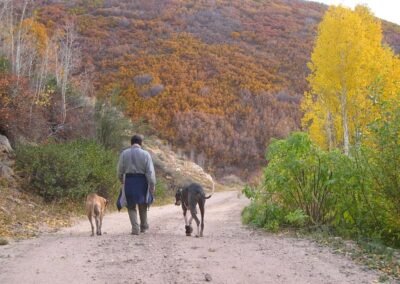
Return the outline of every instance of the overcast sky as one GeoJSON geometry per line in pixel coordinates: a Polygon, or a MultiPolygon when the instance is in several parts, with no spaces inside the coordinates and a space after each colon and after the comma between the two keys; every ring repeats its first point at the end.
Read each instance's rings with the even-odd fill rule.
{"type": "Polygon", "coordinates": [[[381,18],[386,20],[400,25],[400,0],[313,0],[311,1],[324,3],[330,5],[334,4],[335,5],[341,4],[348,7],[354,8],[355,5],[360,4],[366,4],[378,18],[381,18]]]}

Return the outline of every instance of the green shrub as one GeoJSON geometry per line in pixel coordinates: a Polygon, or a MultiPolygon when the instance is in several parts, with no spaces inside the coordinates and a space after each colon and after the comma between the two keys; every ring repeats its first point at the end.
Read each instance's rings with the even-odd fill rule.
{"type": "Polygon", "coordinates": [[[276,204],[270,203],[265,204],[258,202],[254,201],[242,211],[242,220],[244,224],[249,224],[258,227],[266,229],[270,231],[275,231],[279,229],[285,222],[284,218],[285,214],[282,208],[276,204]]]}
{"type": "Polygon", "coordinates": [[[96,130],[96,140],[107,149],[121,150],[126,142],[130,142],[130,140],[132,133],[140,133],[146,135],[150,135],[154,133],[154,131],[149,124],[140,119],[134,122],[129,119],[130,118],[125,117],[121,108],[117,102],[108,102],[99,100],[96,104],[95,108],[96,130]]]}
{"type": "MultiPolygon", "coordinates": [[[[369,146],[362,149],[360,161],[364,166],[365,175],[369,177],[369,185],[371,189],[371,194],[364,197],[368,205],[368,210],[373,215],[373,219],[370,225],[383,241],[392,245],[400,246],[400,172],[399,168],[400,162],[400,108],[391,110],[389,105],[382,104],[383,111],[382,118],[369,126],[370,134],[367,138],[365,143],[369,146]]],[[[368,233],[372,234],[370,229],[368,233]]]]}
{"type": "Polygon", "coordinates": [[[321,150],[313,144],[307,134],[303,133],[294,133],[284,140],[275,140],[270,145],[267,154],[268,165],[264,171],[264,187],[268,196],[279,203],[288,212],[293,212],[299,209],[309,217],[308,221],[315,225],[323,224],[329,221],[332,215],[332,205],[336,200],[336,195],[334,189],[335,180],[333,160],[341,155],[336,152],[327,153],[321,150]]]}
{"type": "Polygon", "coordinates": [[[102,101],[98,101],[95,108],[96,128],[96,138],[105,148],[110,149],[120,150],[123,146],[123,142],[128,139],[132,129],[132,125],[129,119],[126,118],[121,111],[120,111],[115,107],[111,106],[107,103],[102,101]]]}
{"type": "Polygon", "coordinates": [[[302,227],[306,224],[308,217],[302,210],[298,209],[294,210],[296,211],[290,212],[285,216],[285,221],[290,225],[296,227],[302,227]]]}
{"type": "Polygon", "coordinates": [[[252,199],[254,204],[261,208],[265,206],[265,210],[253,211],[252,222],[261,227],[278,227],[273,221],[277,221],[280,226],[285,225],[295,227],[311,225],[315,226],[328,225],[334,227],[342,234],[349,236],[372,235],[365,230],[369,227],[375,229],[377,217],[371,207],[371,181],[366,171],[365,164],[355,152],[352,157],[348,157],[337,151],[326,152],[320,149],[312,143],[307,134],[303,133],[294,133],[284,140],[276,140],[271,143],[267,153],[268,165],[264,170],[264,180],[262,185],[257,189],[246,187],[243,192],[252,199]],[[279,208],[279,214],[273,213],[279,208]],[[261,223],[254,220],[265,220],[261,223]]]}
{"type": "Polygon", "coordinates": [[[95,192],[107,198],[113,199],[118,193],[118,181],[116,175],[116,170],[117,156],[114,152],[106,150],[100,145],[92,141],[75,141],[62,144],[52,143],[46,145],[36,146],[28,146],[26,145],[17,147],[17,167],[24,175],[29,177],[31,187],[48,201],[69,199],[70,200],[82,200],[89,192],[95,192]]]}
{"type": "Polygon", "coordinates": [[[6,57],[2,56],[0,56],[0,74],[3,73],[7,73],[11,69],[10,66],[11,66],[9,61],[6,57]]]}
{"type": "Polygon", "coordinates": [[[158,179],[156,184],[155,191],[155,198],[158,200],[162,200],[166,198],[167,196],[168,190],[166,185],[162,180],[158,179]]]}
{"type": "Polygon", "coordinates": [[[383,112],[383,118],[369,125],[369,135],[364,138],[363,145],[352,150],[351,156],[346,163],[335,161],[335,169],[337,173],[338,186],[337,190],[340,197],[336,205],[338,213],[333,224],[338,233],[343,235],[364,240],[382,241],[386,244],[399,247],[400,243],[400,193],[399,189],[400,181],[400,173],[398,169],[400,162],[400,109],[388,112],[383,112]]]}
{"type": "Polygon", "coordinates": [[[254,188],[249,186],[250,185],[246,185],[242,191],[242,192],[247,198],[251,200],[255,200],[257,197],[257,191],[258,193],[257,189],[254,188]]]}
{"type": "Polygon", "coordinates": [[[269,231],[275,231],[279,230],[282,226],[300,227],[304,226],[308,220],[308,216],[298,209],[294,211],[290,212],[285,211],[284,209],[276,203],[269,202],[265,203],[253,201],[249,206],[245,207],[242,213],[242,223],[247,224],[253,225],[257,227],[263,228],[269,231]]]}
{"type": "Polygon", "coordinates": [[[390,113],[390,118],[385,117],[381,120],[376,121],[370,127],[370,136],[364,140],[364,146],[353,147],[349,157],[337,151],[323,151],[313,144],[306,133],[294,133],[286,139],[273,141],[270,145],[267,153],[268,165],[264,170],[264,182],[257,188],[245,187],[243,192],[252,202],[243,212],[242,217],[244,223],[250,224],[270,230],[276,230],[282,226],[302,227],[310,225],[327,226],[340,235],[360,240],[379,242],[396,247],[400,247],[400,173],[398,169],[400,162],[400,110],[390,113]]]}
{"type": "Polygon", "coordinates": [[[247,206],[243,209],[242,214],[241,212],[242,222],[245,224],[252,224],[252,220],[253,220],[256,214],[256,206],[255,202],[251,202],[251,204],[247,206]]]}

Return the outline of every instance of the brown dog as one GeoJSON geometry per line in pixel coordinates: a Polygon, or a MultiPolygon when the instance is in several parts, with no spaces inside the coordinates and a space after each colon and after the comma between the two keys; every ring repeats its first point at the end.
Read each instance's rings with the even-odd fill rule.
{"type": "Polygon", "coordinates": [[[94,236],[94,226],[92,221],[92,217],[94,217],[96,224],[96,234],[98,235],[102,235],[101,229],[102,225],[102,222],[105,212],[108,201],[104,198],[94,193],[92,193],[87,196],[86,203],[86,210],[89,221],[90,221],[92,233],[91,236],[94,236]]]}

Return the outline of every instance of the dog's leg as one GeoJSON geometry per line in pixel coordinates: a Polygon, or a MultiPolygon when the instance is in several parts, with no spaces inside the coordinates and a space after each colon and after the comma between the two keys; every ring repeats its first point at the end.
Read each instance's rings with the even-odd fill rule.
{"type": "Polygon", "coordinates": [[[203,200],[199,202],[199,206],[201,215],[201,226],[200,237],[203,237],[204,223],[204,218],[205,204],[205,200],[203,200]]]}
{"type": "Polygon", "coordinates": [[[193,231],[192,227],[192,223],[193,217],[192,216],[189,218],[188,225],[190,228],[191,233],[193,231]]]}
{"type": "Polygon", "coordinates": [[[95,216],[96,228],[96,233],[97,235],[101,235],[100,228],[100,219],[98,215],[95,216]]]}
{"type": "Polygon", "coordinates": [[[94,214],[96,225],[96,233],[97,235],[101,235],[100,226],[100,220],[101,210],[97,204],[96,203],[94,210],[94,214]]]}
{"type": "Polygon", "coordinates": [[[191,210],[191,217],[192,215],[191,219],[194,219],[196,223],[197,227],[197,232],[196,237],[199,237],[200,236],[199,232],[199,228],[200,222],[196,214],[197,213],[191,210]]]}
{"type": "Polygon", "coordinates": [[[183,214],[185,222],[186,227],[188,224],[189,226],[188,222],[187,215],[187,209],[185,208],[183,208],[183,214]]]}
{"type": "Polygon", "coordinates": [[[91,232],[92,230],[91,236],[94,236],[94,227],[92,219],[92,214],[90,213],[92,212],[88,213],[88,218],[90,222],[91,226],[91,232]]]}
{"type": "Polygon", "coordinates": [[[102,235],[102,222],[104,214],[104,212],[102,212],[100,213],[99,228],[99,235],[102,235]]]}
{"type": "Polygon", "coordinates": [[[192,229],[190,225],[191,223],[191,219],[192,219],[191,217],[189,221],[188,222],[187,215],[187,208],[183,206],[182,206],[184,218],[185,220],[185,224],[186,236],[190,236],[193,230],[192,229]]]}

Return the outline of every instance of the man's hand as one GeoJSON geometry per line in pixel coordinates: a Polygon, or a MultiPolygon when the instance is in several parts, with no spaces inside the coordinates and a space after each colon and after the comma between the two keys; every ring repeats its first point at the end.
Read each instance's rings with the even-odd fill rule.
{"type": "Polygon", "coordinates": [[[150,192],[154,197],[155,190],[155,186],[151,186],[150,188],[150,192]]]}

